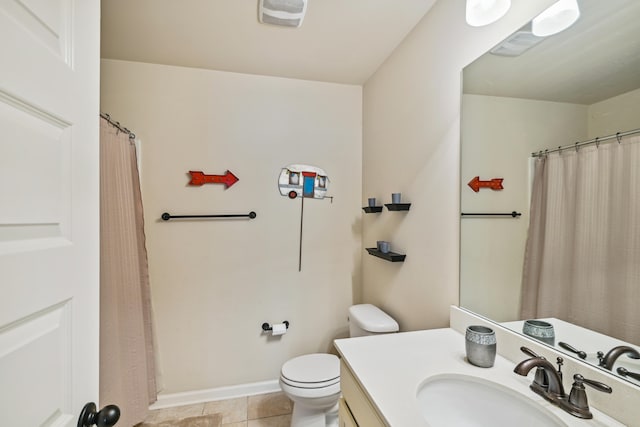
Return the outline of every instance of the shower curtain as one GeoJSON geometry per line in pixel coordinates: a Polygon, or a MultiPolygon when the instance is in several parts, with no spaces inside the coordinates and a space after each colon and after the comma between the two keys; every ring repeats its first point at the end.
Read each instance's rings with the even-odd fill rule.
{"type": "Polygon", "coordinates": [[[100,224],[100,250],[101,254],[100,267],[100,404],[117,404],[121,410],[121,418],[117,425],[132,426],[144,420],[149,406],[157,398],[152,334],[150,294],[141,197],[134,140],[101,117],[100,134],[100,224]]]}
{"type": "Polygon", "coordinates": [[[522,318],[555,317],[636,344],[640,344],[640,311],[637,306],[640,299],[640,136],[634,135],[611,143],[566,150],[536,159],[531,206],[531,214],[523,273],[522,318]]]}

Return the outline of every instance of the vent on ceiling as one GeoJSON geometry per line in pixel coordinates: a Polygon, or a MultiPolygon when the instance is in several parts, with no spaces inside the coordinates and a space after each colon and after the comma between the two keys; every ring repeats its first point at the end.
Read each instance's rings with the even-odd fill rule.
{"type": "Polygon", "coordinates": [[[302,23],[307,7],[307,0],[259,0],[259,20],[261,23],[291,27],[300,27],[302,23]]]}
{"type": "Polygon", "coordinates": [[[522,30],[513,34],[491,50],[490,53],[501,56],[518,56],[525,52],[545,39],[544,37],[539,37],[534,35],[529,31],[522,31],[522,30]]]}

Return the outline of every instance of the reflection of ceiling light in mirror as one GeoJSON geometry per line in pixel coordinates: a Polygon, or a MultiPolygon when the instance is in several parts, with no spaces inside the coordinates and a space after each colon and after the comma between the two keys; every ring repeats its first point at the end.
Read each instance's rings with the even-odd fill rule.
{"type": "Polygon", "coordinates": [[[507,12],[511,5],[511,0],[467,0],[466,5],[466,22],[470,25],[476,27],[487,25],[492,23],[503,17],[507,12]]]}
{"type": "Polygon", "coordinates": [[[580,15],[580,12],[577,0],[559,0],[554,4],[532,20],[532,30],[533,34],[540,37],[544,37],[552,35],[562,31],[566,29],[576,22],[580,15]]]}

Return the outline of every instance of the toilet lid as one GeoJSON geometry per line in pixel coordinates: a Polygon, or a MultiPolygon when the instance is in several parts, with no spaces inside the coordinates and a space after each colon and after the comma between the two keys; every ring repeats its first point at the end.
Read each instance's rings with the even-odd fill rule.
{"type": "Polygon", "coordinates": [[[288,361],[282,366],[281,373],[282,377],[296,383],[321,383],[337,379],[340,375],[340,371],[339,360],[337,356],[329,354],[309,354],[294,358],[288,361]]]}

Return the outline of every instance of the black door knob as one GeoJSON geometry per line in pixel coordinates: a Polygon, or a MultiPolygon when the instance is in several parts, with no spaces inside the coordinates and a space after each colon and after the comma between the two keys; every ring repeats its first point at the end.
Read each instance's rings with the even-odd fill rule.
{"type": "Polygon", "coordinates": [[[90,427],[94,425],[98,427],[110,427],[116,424],[120,417],[120,409],[115,405],[107,405],[98,412],[96,412],[96,405],[92,402],[88,402],[83,408],[79,417],[77,427],[90,427]]]}

